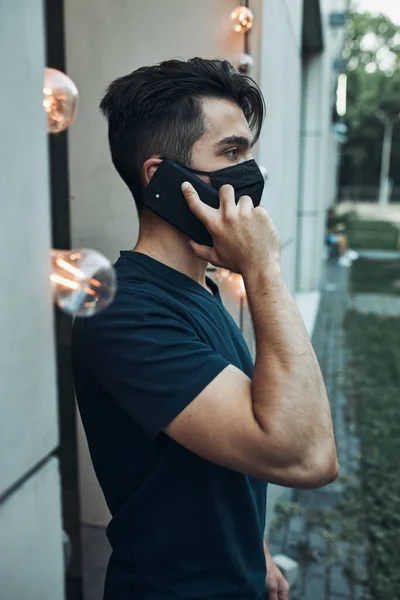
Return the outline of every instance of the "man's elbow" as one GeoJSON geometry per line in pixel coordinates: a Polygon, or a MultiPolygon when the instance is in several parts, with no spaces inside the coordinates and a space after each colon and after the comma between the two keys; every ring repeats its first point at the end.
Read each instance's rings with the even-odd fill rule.
{"type": "Polygon", "coordinates": [[[312,460],[307,463],[309,464],[304,465],[303,472],[299,487],[308,488],[319,488],[327,485],[333,482],[338,478],[340,469],[336,452],[333,452],[328,455],[319,456],[317,460],[312,460]]]}

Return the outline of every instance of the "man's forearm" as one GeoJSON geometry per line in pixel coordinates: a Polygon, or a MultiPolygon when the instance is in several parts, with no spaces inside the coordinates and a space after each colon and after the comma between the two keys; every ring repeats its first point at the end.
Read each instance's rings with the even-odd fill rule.
{"type": "Polygon", "coordinates": [[[276,443],[276,453],[274,457],[278,468],[298,461],[318,469],[318,460],[336,462],[336,453],[330,408],[322,375],[308,335],[296,305],[283,279],[279,267],[254,269],[245,279],[246,288],[254,325],[256,341],[256,360],[253,377],[253,405],[256,418],[260,426],[276,443]]]}

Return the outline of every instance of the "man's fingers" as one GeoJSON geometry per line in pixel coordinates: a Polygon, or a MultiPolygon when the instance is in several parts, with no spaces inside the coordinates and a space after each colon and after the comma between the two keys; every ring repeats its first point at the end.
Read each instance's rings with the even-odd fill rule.
{"type": "Polygon", "coordinates": [[[267,599],[270,600],[280,600],[278,596],[278,592],[277,589],[271,589],[271,587],[268,588],[268,592],[267,599]]]}
{"type": "Polygon", "coordinates": [[[241,196],[237,205],[240,212],[243,216],[245,214],[250,215],[254,209],[254,205],[252,200],[250,196],[241,196]]]}
{"type": "Polygon", "coordinates": [[[224,217],[226,218],[233,214],[236,206],[235,199],[234,189],[231,185],[227,184],[221,187],[218,192],[220,203],[220,209],[224,217]]]}
{"type": "Polygon", "coordinates": [[[181,187],[182,191],[190,209],[196,217],[200,219],[206,227],[211,220],[213,215],[217,211],[201,201],[198,194],[193,186],[188,182],[184,182],[181,187]]]}
{"type": "Polygon", "coordinates": [[[285,581],[286,585],[282,586],[282,588],[278,593],[278,600],[289,600],[290,594],[290,587],[288,583],[286,582],[285,581]]]}

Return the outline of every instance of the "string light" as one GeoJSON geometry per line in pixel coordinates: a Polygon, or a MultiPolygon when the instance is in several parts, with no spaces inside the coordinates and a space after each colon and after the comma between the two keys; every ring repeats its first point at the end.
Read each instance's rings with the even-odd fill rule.
{"type": "Polygon", "coordinates": [[[254,17],[252,11],[248,7],[244,6],[238,6],[231,14],[232,25],[235,32],[240,33],[250,30],[253,25],[254,17]]]}
{"type": "Polygon", "coordinates": [[[47,129],[49,133],[58,134],[67,128],[74,120],[77,114],[78,102],[78,91],[73,81],[64,73],[56,69],[50,68],[45,68],[45,72],[43,92],[44,96],[43,101],[43,106],[47,116],[47,129]]]}
{"type": "Polygon", "coordinates": [[[240,274],[238,277],[237,290],[237,295],[238,293],[239,297],[244,298],[246,297],[246,291],[244,281],[242,276],[240,274]]]}
{"type": "Polygon", "coordinates": [[[217,269],[216,273],[215,274],[215,278],[218,280],[229,280],[230,275],[231,277],[231,273],[229,270],[225,269],[217,269]]]}
{"type": "Polygon", "coordinates": [[[237,70],[238,69],[239,73],[244,74],[249,74],[254,64],[254,60],[252,56],[246,53],[244,53],[239,57],[237,70]]]}
{"type": "Polygon", "coordinates": [[[242,276],[236,273],[230,271],[226,269],[217,269],[214,276],[216,280],[233,284],[233,288],[236,294],[241,298],[245,298],[246,292],[244,281],[242,276]]]}
{"type": "Polygon", "coordinates": [[[116,290],[116,277],[114,269],[109,260],[99,252],[88,249],[78,250],[54,250],[50,251],[51,263],[50,281],[52,286],[54,299],[60,309],[71,315],[88,317],[98,313],[110,305],[114,298],[116,290]]]}

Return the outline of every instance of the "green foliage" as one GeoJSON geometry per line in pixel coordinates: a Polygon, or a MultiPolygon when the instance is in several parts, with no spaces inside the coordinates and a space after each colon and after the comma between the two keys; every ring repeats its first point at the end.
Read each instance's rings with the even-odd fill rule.
{"type": "Polygon", "coordinates": [[[400,229],[391,223],[383,221],[374,221],[355,218],[353,217],[343,218],[346,228],[346,234],[351,248],[358,249],[367,249],[396,250],[399,248],[400,234],[400,229]]]}
{"type": "Polygon", "coordinates": [[[400,571],[398,567],[398,558],[400,554],[400,355],[400,318],[384,318],[372,315],[361,315],[354,311],[350,311],[345,318],[345,327],[352,357],[351,368],[348,379],[350,396],[358,435],[360,439],[362,456],[360,474],[365,515],[365,531],[368,542],[367,563],[369,593],[374,600],[400,600],[400,571]]]}
{"type": "Polygon", "coordinates": [[[363,259],[359,259],[352,266],[350,277],[350,284],[352,293],[379,293],[400,295],[400,261],[382,261],[363,259]]]}
{"type": "Polygon", "coordinates": [[[348,582],[351,598],[355,598],[355,585],[363,585],[365,576],[360,563],[360,552],[363,547],[364,541],[363,532],[365,528],[363,517],[363,507],[359,488],[354,486],[352,477],[341,500],[336,506],[318,507],[306,507],[296,503],[287,503],[278,505],[276,509],[276,518],[272,524],[270,532],[271,536],[279,530],[287,529],[292,518],[301,517],[305,522],[305,533],[291,548],[292,555],[300,563],[300,574],[299,591],[304,597],[309,569],[312,564],[318,563],[323,567],[324,575],[324,600],[330,600],[332,591],[332,569],[340,565],[348,582]],[[311,533],[315,536],[312,544],[311,533]]]}
{"type": "Polygon", "coordinates": [[[373,315],[362,315],[352,310],[346,314],[344,325],[351,358],[348,366],[346,392],[349,424],[354,426],[360,443],[359,463],[353,476],[340,478],[344,487],[339,503],[334,506],[312,508],[294,503],[286,504],[278,508],[274,530],[288,527],[292,519],[300,517],[305,521],[304,535],[290,550],[294,558],[300,562],[302,579],[298,598],[304,598],[305,584],[310,566],[314,561],[323,564],[325,573],[325,598],[330,598],[331,588],[332,568],[339,563],[347,580],[351,599],[359,598],[358,585],[363,587],[363,600],[400,600],[400,571],[398,564],[400,552],[400,317],[385,318],[373,315]],[[315,533],[323,540],[323,545],[314,546],[315,533]]]}
{"type": "MultiPolygon", "coordinates": [[[[352,11],[347,24],[346,40],[343,56],[347,62],[347,109],[348,141],[344,147],[340,181],[345,185],[378,185],[379,181],[383,131],[383,124],[377,115],[381,112],[392,117],[400,113],[400,36],[399,29],[386,15],[373,16],[369,13],[359,13],[352,11]]],[[[400,185],[400,178],[394,166],[400,162],[400,127],[395,127],[391,175],[400,185]]]]}

